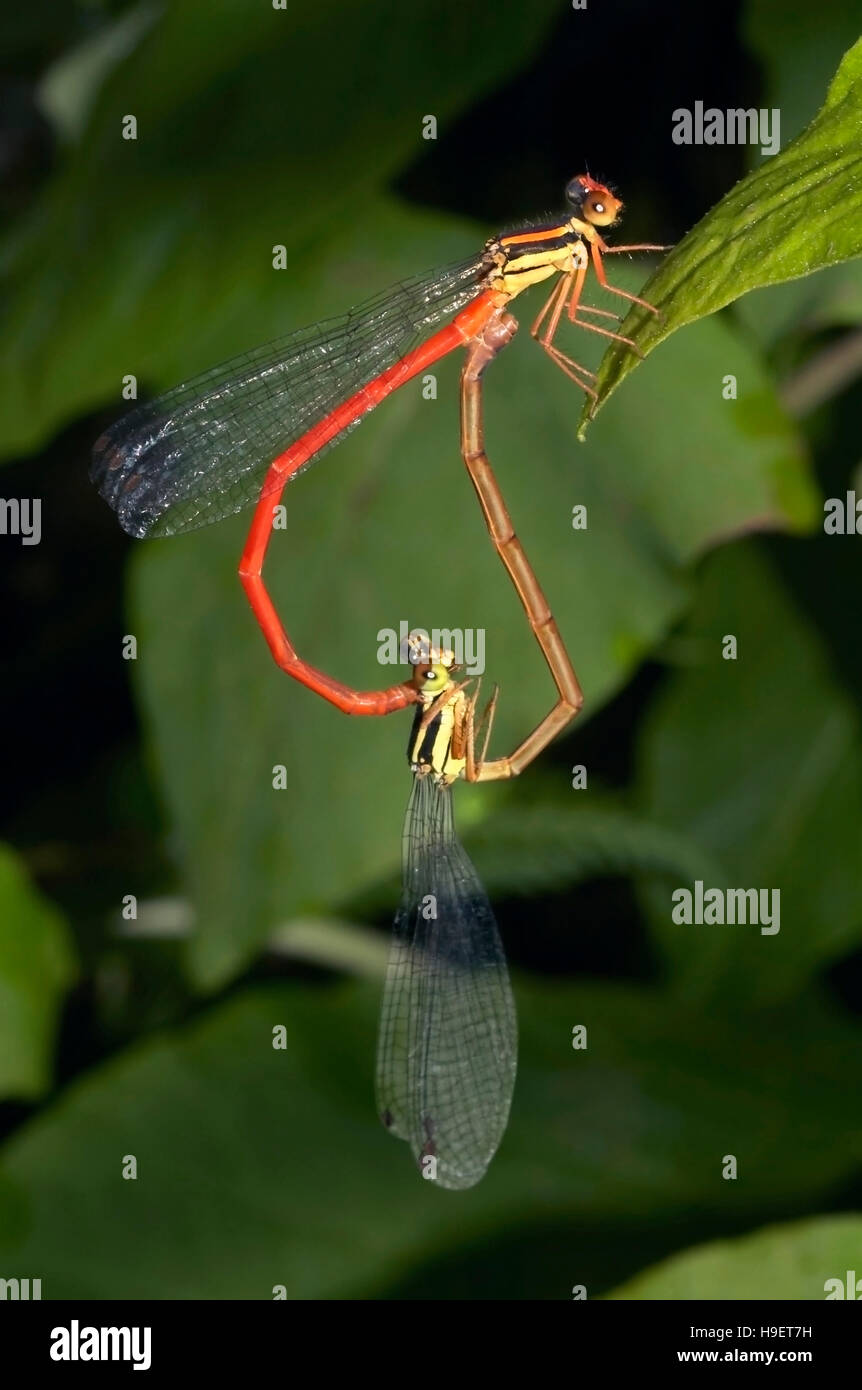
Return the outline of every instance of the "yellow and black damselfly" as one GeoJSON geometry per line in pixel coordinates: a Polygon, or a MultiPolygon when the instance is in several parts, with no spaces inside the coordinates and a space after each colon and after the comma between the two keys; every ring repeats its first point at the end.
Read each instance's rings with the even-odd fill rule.
{"type": "Polygon", "coordinates": [[[463,774],[471,781],[481,767],[473,748],[475,700],[451,676],[451,653],[429,666],[417,666],[414,681],[421,695],[407,752],[414,778],[403,831],[403,890],[395,920],[380,1021],[376,1083],[378,1110],[385,1127],[408,1144],[424,1176],[451,1190],[471,1187],[482,1178],[505,1132],[514,1087],[517,1059],[517,1022],[503,948],[491,906],[476,871],[454,831],[453,784],[463,774]]]}

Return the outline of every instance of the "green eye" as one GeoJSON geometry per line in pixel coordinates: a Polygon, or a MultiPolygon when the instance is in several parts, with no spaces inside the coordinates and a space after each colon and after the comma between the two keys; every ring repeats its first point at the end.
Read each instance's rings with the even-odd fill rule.
{"type": "Polygon", "coordinates": [[[449,674],[447,668],[442,665],[434,665],[428,669],[424,676],[424,680],[426,684],[437,684],[443,686],[449,681],[449,674]]]}

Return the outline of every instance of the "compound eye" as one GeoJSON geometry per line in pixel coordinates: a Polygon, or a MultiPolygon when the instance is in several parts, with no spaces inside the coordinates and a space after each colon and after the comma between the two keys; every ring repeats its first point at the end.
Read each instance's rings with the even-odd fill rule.
{"type": "Polygon", "coordinates": [[[567,201],[577,206],[582,205],[587,193],[587,189],[580,179],[576,177],[570,181],[566,188],[565,194],[567,201]]]}
{"type": "Polygon", "coordinates": [[[424,674],[424,682],[431,685],[439,685],[443,690],[447,685],[450,678],[449,673],[445,667],[440,664],[435,664],[428,669],[424,674]]]}
{"type": "Polygon", "coordinates": [[[586,220],[597,226],[614,226],[618,220],[623,206],[621,200],[605,189],[599,190],[593,189],[588,191],[583,207],[583,214],[586,220]]]}

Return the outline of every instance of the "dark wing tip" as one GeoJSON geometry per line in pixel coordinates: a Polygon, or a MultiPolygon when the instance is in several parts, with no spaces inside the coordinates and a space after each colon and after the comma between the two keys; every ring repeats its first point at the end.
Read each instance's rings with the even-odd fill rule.
{"type": "Polygon", "coordinates": [[[137,539],[152,535],[158,522],[173,500],[171,469],[172,458],[163,421],[145,411],[136,411],[112,425],[101,435],[94,445],[90,470],[90,477],[100,495],[115,512],[123,529],[137,539]]]}

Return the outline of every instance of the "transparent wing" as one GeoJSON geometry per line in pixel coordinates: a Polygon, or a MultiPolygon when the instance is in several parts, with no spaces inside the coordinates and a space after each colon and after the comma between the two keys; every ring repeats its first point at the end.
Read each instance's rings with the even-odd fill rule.
{"type": "Polygon", "coordinates": [[[472,1187],[484,1174],[505,1132],[515,1080],[517,1053],[516,1017],[502,945],[491,908],[474,867],[454,834],[451,788],[438,787],[431,777],[415,778],[404,826],[404,885],[396,920],[382,1003],[377,1059],[377,1105],[384,1125],[408,1143],[418,1163],[436,1158],[436,1181],[443,1187],[457,1189],[472,1187]]]}
{"type": "MultiPolygon", "coordinates": [[[[125,531],[137,537],[177,534],[219,520],[256,500],[268,465],[334,408],[396,362],[421,337],[465,306],[478,293],[481,262],[477,259],[405,281],[345,315],[297,332],[237,357],[140,406],[110,427],[95,444],[90,475],[103,498],[114,508],[125,531]]],[[[314,459],[349,431],[350,426],[316,452],[314,459]]]]}

